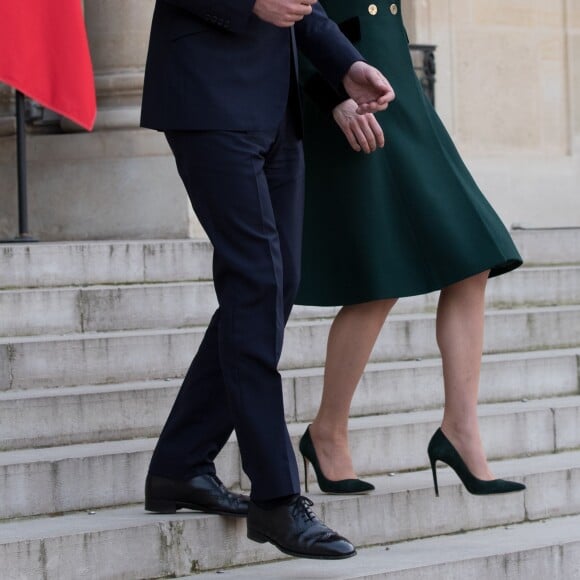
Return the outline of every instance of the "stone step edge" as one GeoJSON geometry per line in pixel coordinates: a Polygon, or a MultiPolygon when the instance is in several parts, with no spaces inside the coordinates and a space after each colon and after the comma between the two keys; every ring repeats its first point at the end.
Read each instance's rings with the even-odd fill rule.
{"type": "MultiPolygon", "coordinates": [[[[52,462],[77,458],[98,457],[152,449],[157,438],[137,438],[36,448],[27,448],[5,451],[0,451],[0,467],[14,464],[52,462]]],[[[564,408],[575,408],[580,406],[580,395],[555,397],[525,401],[481,404],[478,410],[479,416],[497,416],[538,411],[551,411],[564,408]]],[[[349,420],[349,430],[351,434],[359,430],[372,429],[404,425],[412,425],[439,421],[442,415],[442,409],[425,410],[396,413],[385,415],[377,415],[354,417],[349,420]]],[[[291,437],[298,437],[304,432],[308,424],[307,422],[295,422],[287,425],[291,437]]],[[[236,442],[235,431],[229,438],[229,442],[236,442]]]]}
{"type": "MultiPolygon", "coordinates": [[[[177,245],[200,244],[211,246],[210,241],[205,237],[193,237],[189,238],[161,238],[141,239],[127,238],[107,240],[85,240],[63,241],[48,241],[37,244],[32,244],[8,243],[3,246],[12,250],[22,248],[24,252],[34,251],[39,248],[106,246],[118,246],[120,247],[129,245],[138,246],[140,245],[146,248],[157,245],[177,245]]],[[[559,227],[516,227],[510,228],[510,235],[515,238],[522,238],[533,236],[572,235],[576,236],[580,234],[580,227],[576,226],[571,226],[559,227]]]]}
{"type": "MultiPolygon", "coordinates": [[[[88,282],[82,282],[78,284],[52,284],[45,286],[40,286],[4,287],[0,288],[0,299],[3,294],[9,294],[20,293],[24,294],[31,293],[48,293],[56,291],[94,291],[129,288],[134,289],[147,289],[155,287],[209,286],[213,287],[213,278],[198,277],[162,281],[156,280],[125,281],[127,282],[120,281],[107,283],[99,282],[94,283],[88,282]]],[[[549,263],[545,264],[524,264],[518,271],[538,272],[560,270],[564,271],[573,270],[580,270],[580,258],[578,263],[553,264],[549,263]]],[[[332,309],[336,307],[316,307],[332,309]]]]}
{"type": "MultiPolygon", "coordinates": [[[[138,527],[153,523],[182,521],[186,519],[212,519],[221,517],[184,510],[171,515],[151,513],[145,511],[142,503],[69,512],[63,514],[35,516],[0,520],[0,545],[27,540],[42,539],[60,536],[64,528],[66,536],[82,533],[98,533],[104,531],[138,527]],[[99,515],[99,518],[86,518],[93,515],[99,515]],[[67,522],[71,529],[67,529],[67,522]]],[[[425,469],[399,474],[373,476],[366,478],[375,485],[376,491],[366,495],[334,495],[321,493],[315,485],[306,495],[314,501],[315,508],[320,514],[322,506],[352,501],[363,502],[369,498],[387,496],[398,493],[419,492],[425,491],[433,495],[433,501],[437,501],[434,492],[431,470],[425,469]]],[[[580,469],[580,450],[539,456],[511,459],[490,462],[490,467],[498,477],[525,482],[526,478],[540,475],[565,472],[568,477],[571,471],[580,469]]],[[[450,491],[459,489],[469,497],[478,497],[469,495],[454,472],[449,467],[438,467],[438,481],[441,499],[450,491]]],[[[513,493],[514,498],[521,496],[513,493]]]]}
{"type": "MultiPolygon", "coordinates": [[[[156,389],[175,387],[181,385],[183,379],[173,378],[154,379],[116,383],[96,384],[42,388],[19,389],[0,391],[0,402],[29,399],[76,396],[156,389]]],[[[580,357],[580,347],[559,348],[529,351],[512,351],[501,353],[483,353],[482,364],[557,358],[566,357],[580,357]]],[[[377,362],[369,362],[365,368],[365,373],[394,370],[393,371],[419,368],[441,368],[441,357],[419,359],[377,362]]],[[[280,373],[283,378],[289,380],[324,375],[324,367],[317,366],[298,369],[281,369],[280,373]]]]}
{"type": "MultiPolygon", "coordinates": [[[[242,564],[248,565],[280,559],[281,553],[270,546],[247,541],[245,522],[237,519],[187,512],[164,516],[145,512],[142,504],[129,506],[82,511],[53,517],[34,517],[0,523],[0,554],[5,555],[4,570],[16,569],[21,574],[6,578],[45,577],[77,580],[79,570],[102,570],[103,557],[110,563],[103,575],[92,576],[95,580],[114,577],[139,578],[179,577],[195,572],[242,564]],[[138,576],[126,557],[144,558],[138,576]],[[78,570],[58,569],[63,559],[68,566],[74,561],[78,570]],[[143,552],[144,542],[152,552],[147,558],[143,552]]],[[[382,544],[483,528],[578,514],[580,506],[573,482],[580,479],[580,467],[556,469],[555,461],[577,463],[579,459],[561,455],[519,461],[522,473],[530,472],[530,481],[524,476],[531,498],[519,493],[493,497],[470,496],[450,469],[439,470],[441,498],[434,498],[430,471],[410,473],[400,478],[374,478],[379,490],[367,496],[331,496],[313,493],[307,494],[315,500],[317,513],[332,526],[351,538],[358,546],[382,544]],[[430,518],[428,526],[418,526],[412,517],[396,526],[384,528],[384,521],[404,512],[412,514],[415,505],[430,518]],[[539,485],[564,490],[546,505],[536,489],[539,485]],[[378,520],[358,528],[356,521],[365,510],[378,511],[378,520]],[[442,515],[459,504],[462,518],[446,518],[442,515]],[[553,468],[538,475],[538,462],[542,468],[553,468]],[[432,519],[444,518],[439,524],[432,519]],[[490,516],[482,518],[491,509],[490,516]]],[[[517,462],[491,463],[498,476],[520,479],[515,472],[517,462]]]]}
{"type": "MultiPolygon", "coordinates": [[[[153,287],[165,288],[178,287],[201,286],[209,286],[213,287],[213,281],[210,279],[189,279],[185,280],[171,281],[131,282],[118,282],[107,284],[100,283],[92,284],[86,284],[54,286],[25,287],[19,288],[0,288],[0,299],[2,295],[19,293],[23,295],[37,293],[66,292],[88,292],[117,289],[122,290],[125,288],[132,289],[149,289],[153,287]]],[[[580,270],[580,265],[566,268],[580,270]]]]}
{"type": "MultiPolygon", "coordinates": [[[[0,337],[0,347],[13,344],[57,342],[69,342],[86,340],[148,336],[171,335],[184,334],[204,330],[208,325],[194,325],[186,328],[168,328],[152,329],[122,330],[98,332],[93,331],[81,333],[59,334],[7,337],[0,337]]],[[[580,311],[580,304],[558,306],[545,306],[533,307],[527,306],[510,309],[486,309],[486,317],[505,316],[526,314],[575,312],[580,311]]],[[[424,313],[409,313],[393,314],[390,319],[400,321],[435,320],[436,314],[431,312],[424,313]]],[[[325,326],[329,324],[329,319],[299,320],[290,320],[286,328],[325,326]]]]}
{"type": "Polygon", "coordinates": [[[117,282],[137,282],[173,280],[211,279],[211,245],[208,240],[150,240],[80,242],[27,245],[4,245],[0,251],[0,285],[4,288],[59,286],[87,281],[104,283],[117,282]]]}
{"type": "MultiPolygon", "coordinates": [[[[0,290],[0,311],[8,312],[8,325],[4,331],[0,331],[1,337],[32,337],[46,335],[65,335],[128,330],[171,328],[192,328],[205,325],[210,311],[217,305],[211,282],[166,282],[168,283],[135,284],[120,286],[64,287],[60,289],[48,288],[33,290],[0,290]],[[177,311],[165,309],[157,316],[142,318],[120,293],[142,292],[148,304],[153,297],[151,292],[161,295],[156,297],[165,300],[164,292],[178,291],[179,300],[187,300],[188,293],[193,301],[186,307],[187,315],[185,319],[179,317],[177,311]],[[28,299],[32,300],[30,313],[21,321],[13,316],[7,306],[18,309],[28,299]],[[50,308],[51,314],[45,324],[42,315],[46,308],[50,308]],[[60,307],[64,308],[63,315],[59,320],[57,314],[60,307]],[[109,317],[103,315],[103,309],[112,309],[109,317]],[[103,291],[111,301],[103,304],[103,291]]],[[[574,284],[562,295],[558,286],[553,285],[554,291],[543,295],[521,296],[517,288],[525,283],[523,279],[510,284],[503,284],[498,296],[491,292],[486,297],[487,310],[505,311],[520,307],[549,307],[580,304],[580,266],[574,269],[574,284]],[[511,301],[509,294],[515,292],[511,301]]],[[[395,308],[392,316],[432,312],[436,310],[437,291],[426,295],[405,298],[395,308]]],[[[333,318],[339,309],[335,307],[311,307],[297,305],[292,314],[291,321],[333,318]]],[[[135,295],[130,304],[140,300],[135,295]]]]}
{"type": "MultiPolygon", "coordinates": [[[[116,441],[157,436],[164,422],[181,383],[181,379],[158,379],[109,384],[9,390],[0,392],[0,451],[70,445],[106,441],[116,441]],[[106,424],[94,417],[80,424],[73,418],[90,411],[95,404],[108,418],[106,424]],[[129,413],[146,413],[137,423],[126,421],[129,413]],[[29,421],[29,427],[22,429],[22,421],[29,421]],[[156,404],[157,412],[150,409],[149,404],[156,404]]],[[[483,375],[480,405],[573,396],[580,393],[578,370],[580,366],[580,348],[483,356],[483,375]],[[539,375],[527,377],[533,382],[526,388],[527,368],[539,375]],[[543,371],[549,368],[563,371],[554,373],[543,371]],[[506,372],[506,381],[501,380],[506,372]]],[[[420,361],[412,361],[369,364],[351,411],[351,418],[373,415],[390,415],[412,411],[440,409],[443,403],[443,389],[422,391],[413,384],[418,373],[431,386],[440,382],[441,359],[425,359],[420,361]],[[381,388],[383,384],[396,384],[398,391],[402,383],[413,390],[415,396],[407,396],[406,390],[398,396],[381,388]],[[430,395],[421,399],[420,406],[413,402],[424,392],[430,395]],[[398,406],[394,401],[404,396],[398,406]]],[[[322,387],[323,367],[282,372],[286,422],[290,423],[311,421],[316,412],[322,387]]]]}
{"type": "MultiPolygon", "coordinates": [[[[227,573],[235,576],[236,580],[290,580],[315,578],[319,580],[346,580],[365,579],[405,580],[418,579],[447,580],[451,577],[467,577],[502,580],[553,578],[570,578],[565,570],[576,570],[580,564],[580,516],[566,516],[538,522],[528,522],[396,543],[357,550],[357,556],[348,560],[334,561],[318,561],[294,559],[227,569],[227,573]],[[569,565],[565,560],[564,547],[573,545],[575,557],[569,565]],[[539,559],[546,562],[552,573],[537,568],[539,559]],[[554,547],[562,556],[562,560],[549,558],[554,547]],[[553,561],[558,562],[555,569],[550,566],[553,561]],[[467,575],[464,568],[471,570],[471,574],[467,575]]],[[[216,571],[209,571],[193,576],[183,576],[184,580],[215,578],[216,571]]]]}

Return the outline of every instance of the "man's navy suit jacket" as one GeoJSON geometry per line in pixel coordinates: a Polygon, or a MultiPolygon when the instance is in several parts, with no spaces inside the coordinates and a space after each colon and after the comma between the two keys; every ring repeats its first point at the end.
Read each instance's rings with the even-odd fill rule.
{"type": "Polygon", "coordinates": [[[312,14],[306,17],[292,28],[280,28],[261,20],[252,13],[255,0],[157,0],[154,12],[144,85],[141,125],[158,130],[226,130],[235,131],[276,129],[284,116],[291,84],[295,81],[297,56],[295,44],[322,73],[330,84],[338,88],[351,63],[363,59],[327,16],[319,4],[314,5],[312,14]]]}

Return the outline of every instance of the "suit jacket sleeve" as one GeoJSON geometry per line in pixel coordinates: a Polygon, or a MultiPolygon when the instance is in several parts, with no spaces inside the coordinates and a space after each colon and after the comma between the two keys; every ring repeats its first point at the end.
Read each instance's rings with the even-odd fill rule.
{"type": "MultiPolygon", "coordinates": [[[[324,113],[330,114],[335,107],[349,97],[343,87],[333,88],[305,57],[301,55],[300,62],[300,84],[303,91],[321,110],[324,113]]],[[[352,17],[344,21],[337,23],[340,30],[354,46],[361,40],[361,29],[359,17],[352,17]]]]}
{"type": "Polygon", "coordinates": [[[183,9],[189,12],[195,16],[216,27],[234,32],[240,32],[244,30],[252,13],[255,2],[255,0],[162,0],[163,2],[183,9]]]}
{"type": "Polygon", "coordinates": [[[342,85],[342,80],[353,63],[364,59],[341,32],[336,24],[329,19],[321,5],[318,3],[313,6],[313,12],[295,25],[295,29],[297,44],[300,50],[320,72],[336,92],[344,94],[344,89],[342,85]]]}

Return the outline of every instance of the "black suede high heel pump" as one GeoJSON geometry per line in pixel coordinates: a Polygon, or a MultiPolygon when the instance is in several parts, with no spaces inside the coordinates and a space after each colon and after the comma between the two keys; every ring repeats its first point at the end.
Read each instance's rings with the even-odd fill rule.
{"type": "Polygon", "coordinates": [[[320,467],[314,446],[310,434],[308,427],[300,440],[299,448],[304,460],[305,482],[305,490],[308,491],[308,463],[312,463],[320,490],[326,493],[337,494],[362,494],[376,489],[371,483],[358,479],[330,480],[325,477],[320,467]]]}
{"type": "Polygon", "coordinates": [[[475,495],[485,495],[509,493],[519,491],[526,489],[525,485],[520,483],[501,479],[489,480],[482,480],[475,477],[470,471],[458,452],[447,438],[439,427],[433,436],[428,446],[428,451],[433,477],[436,496],[439,496],[436,468],[436,462],[441,461],[450,466],[455,472],[461,480],[468,492],[475,495]]]}

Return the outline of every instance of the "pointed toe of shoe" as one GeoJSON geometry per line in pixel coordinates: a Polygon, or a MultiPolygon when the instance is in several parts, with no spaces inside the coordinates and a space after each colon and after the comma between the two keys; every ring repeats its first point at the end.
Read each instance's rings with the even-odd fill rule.
{"type": "Polygon", "coordinates": [[[321,490],[326,493],[341,495],[356,494],[363,494],[375,490],[375,486],[369,482],[358,479],[347,479],[335,481],[327,480],[318,482],[321,490]]]}
{"type": "Polygon", "coordinates": [[[526,489],[526,486],[522,483],[507,480],[499,479],[494,482],[496,485],[496,493],[507,493],[523,491],[526,489]]]}

